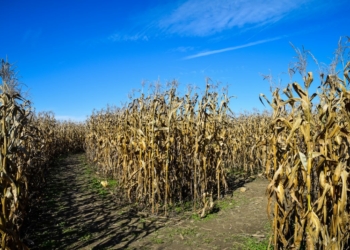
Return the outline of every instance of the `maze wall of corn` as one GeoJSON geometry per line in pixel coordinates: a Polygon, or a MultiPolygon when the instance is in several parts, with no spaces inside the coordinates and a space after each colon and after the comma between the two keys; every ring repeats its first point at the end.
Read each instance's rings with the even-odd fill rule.
{"type": "Polygon", "coordinates": [[[271,112],[256,112],[234,115],[229,107],[231,98],[226,90],[220,90],[212,85],[208,79],[204,93],[195,93],[191,88],[183,95],[179,94],[175,80],[165,91],[154,90],[152,94],[142,94],[123,107],[94,111],[85,123],[62,122],[55,120],[53,113],[33,113],[31,104],[20,93],[9,87],[8,65],[3,62],[1,71],[2,85],[0,94],[1,148],[0,157],[1,165],[0,174],[1,204],[0,223],[1,249],[27,249],[20,239],[21,226],[32,201],[33,194],[41,187],[45,171],[49,171],[55,157],[63,154],[85,151],[88,160],[93,163],[104,176],[115,179],[118,184],[118,194],[130,202],[139,204],[154,214],[169,215],[175,205],[191,201],[195,212],[199,211],[201,217],[205,217],[212,207],[213,201],[222,197],[228,189],[231,173],[237,171],[249,174],[263,172],[270,182],[267,188],[268,207],[267,212],[271,219],[272,228],[270,246],[275,249],[347,249],[349,245],[350,205],[348,195],[349,190],[350,100],[349,81],[350,63],[341,58],[343,63],[341,71],[336,71],[335,64],[327,74],[320,72],[320,80],[316,91],[311,91],[315,73],[306,72],[305,58],[301,57],[294,70],[299,70],[304,84],[292,81],[282,91],[278,88],[272,89],[272,100],[260,94],[261,102],[270,104],[271,112]]]}
{"type": "MultiPolygon", "coordinates": [[[[195,209],[197,201],[201,201],[203,194],[218,197],[222,195],[227,188],[227,173],[234,168],[254,172],[264,169],[266,150],[266,135],[264,131],[269,121],[268,114],[261,114],[242,116],[238,118],[229,115],[229,97],[224,93],[220,94],[211,90],[208,82],[203,96],[189,92],[183,96],[176,95],[177,91],[175,87],[171,87],[166,91],[135,99],[126,107],[122,109],[109,109],[94,114],[87,120],[86,152],[89,160],[97,164],[104,173],[114,176],[125,192],[127,198],[131,201],[149,205],[153,214],[161,209],[166,215],[168,208],[179,202],[192,201],[195,209]],[[262,156],[257,159],[257,155],[262,156]]],[[[171,85],[176,86],[176,82],[171,85]]]]}
{"type": "Polygon", "coordinates": [[[54,119],[53,113],[42,113],[36,114],[32,111],[32,107],[30,102],[22,97],[15,89],[11,88],[11,74],[9,74],[9,63],[2,61],[0,75],[2,79],[2,84],[0,90],[0,124],[1,128],[0,139],[0,191],[1,195],[0,214],[0,229],[1,241],[0,249],[28,249],[26,245],[21,242],[20,235],[20,230],[24,219],[31,203],[36,201],[33,198],[35,193],[40,191],[45,177],[45,171],[50,168],[54,159],[62,154],[73,153],[83,150],[83,144],[85,136],[85,125],[68,122],[60,122],[54,119]]]}
{"type": "Polygon", "coordinates": [[[273,94],[273,101],[270,103],[274,111],[270,127],[269,152],[271,160],[267,168],[272,177],[268,187],[269,203],[268,209],[273,218],[273,243],[276,249],[343,249],[348,246],[349,230],[349,204],[348,193],[350,121],[350,91],[346,88],[349,83],[349,74],[350,62],[348,62],[344,70],[344,81],[336,75],[328,75],[325,80],[321,80],[318,93],[310,94],[308,90],[313,80],[313,75],[310,71],[304,79],[304,88],[296,82],[289,85],[284,91],[288,99],[282,100],[277,89],[273,94]]]}

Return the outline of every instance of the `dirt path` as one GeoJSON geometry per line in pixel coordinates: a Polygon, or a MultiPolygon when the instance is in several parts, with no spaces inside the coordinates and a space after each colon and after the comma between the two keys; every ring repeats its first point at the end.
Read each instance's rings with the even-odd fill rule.
{"type": "Polygon", "coordinates": [[[268,225],[266,213],[266,199],[264,195],[267,184],[266,180],[258,178],[252,182],[244,184],[246,191],[241,193],[240,187],[236,189],[231,196],[227,196],[216,204],[216,213],[210,214],[204,219],[200,219],[198,215],[188,212],[179,211],[177,216],[170,218],[157,217],[138,212],[130,205],[122,205],[117,201],[117,197],[101,186],[100,180],[91,167],[85,162],[84,155],[80,154],[61,159],[47,178],[48,182],[40,201],[30,212],[29,219],[24,228],[24,239],[31,249],[182,249],[267,249],[268,225]]]}

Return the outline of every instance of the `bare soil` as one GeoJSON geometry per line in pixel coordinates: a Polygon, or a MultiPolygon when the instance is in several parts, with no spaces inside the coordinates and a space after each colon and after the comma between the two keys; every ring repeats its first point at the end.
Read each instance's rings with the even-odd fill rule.
{"type": "Polygon", "coordinates": [[[139,212],[134,205],[122,202],[114,191],[113,187],[103,188],[100,183],[101,179],[94,168],[87,164],[83,154],[75,154],[59,160],[56,165],[48,173],[46,186],[37,200],[36,205],[31,208],[28,218],[23,228],[23,240],[32,249],[154,249],[255,249],[267,249],[270,230],[266,211],[267,203],[265,192],[267,185],[267,180],[259,177],[246,179],[237,177],[231,184],[232,192],[216,202],[214,211],[205,218],[200,220],[198,214],[181,208],[173,208],[174,212],[171,217],[166,218],[161,215],[157,216],[150,215],[146,212],[139,212]]]}

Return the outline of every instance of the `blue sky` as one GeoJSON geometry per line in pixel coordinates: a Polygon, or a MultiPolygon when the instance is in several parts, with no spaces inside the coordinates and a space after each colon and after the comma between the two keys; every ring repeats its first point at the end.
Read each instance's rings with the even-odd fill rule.
{"type": "MultiPolygon", "coordinates": [[[[141,83],[146,82],[144,92],[147,93],[147,86],[159,80],[164,84],[175,79],[179,81],[179,90],[184,92],[189,84],[199,88],[198,92],[204,90],[206,77],[210,77],[214,83],[221,82],[223,86],[229,85],[229,93],[237,97],[231,101],[231,108],[236,112],[240,112],[264,108],[259,100],[259,93],[269,94],[269,83],[260,75],[272,73],[276,79],[281,78],[283,87],[290,81],[285,73],[296,55],[289,42],[299,48],[303,46],[314,54],[318,61],[329,64],[333,57],[333,53],[341,36],[350,36],[350,6],[347,1],[297,0],[257,0],[247,1],[241,0],[137,1],[68,0],[50,1],[0,0],[1,12],[0,28],[1,32],[0,47],[0,58],[8,57],[9,62],[14,63],[19,73],[20,81],[26,85],[30,92],[30,96],[37,111],[53,111],[58,119],[84,120],[94,109],[99,110],[110,104],[119,106],[128,100],[128,94],[134,89],[142,89],[141,83]]],[[[316,70],[315,66],[310,58],[310,70],[316,70]]]]}

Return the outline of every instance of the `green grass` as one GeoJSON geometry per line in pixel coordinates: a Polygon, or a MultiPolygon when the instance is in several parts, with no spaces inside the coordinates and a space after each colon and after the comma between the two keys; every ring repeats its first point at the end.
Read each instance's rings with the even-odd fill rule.
{"type": "Polygon", "coordinates": [[[119,184],[117,180],[111,179],[110,178],[106,179],[99,177],[97,177],[94,173],[93,167],[84,161],[83,166],[81,166],[85,169],[83,170],[85,177],[91,179],[90,185],[89,185],[88,189],[92,190],[102,196],[102,198],[106,198],[109,193],[110,193],[109,190],[114,190],[119,184]],[[108,184],[108,186],[107,187],[103,187],[101,183],[102,180],[107,180],[108,184]]]}
{"type": "Polygon", "coordinates": [[[159,237],[159,233],[160,232],[156,231],[154,233],[153,239],[152,237],[151,241],[156,244],[160,244],[164,243],[164,240],[163,239],[159,237]]]}
{"type": "Polygon", "coordinates": [[[233,208],[236,204],[237,206],[237,201],[233,199],[227,200],[229,199],[225,199],[221,200],[218,200],[215,205],[217,205],[215,206],[221,210],[225,210],[229,208],[233,208]]]}
{"type": "Polygon", "coordinates": [[[200,215],[198,214],[192,214],[191,219],[195,221],[201,221],[200,215]]]}
{"type": "Polygon", "coordinates": [[[77,230],[71,227],[69,227],[62,230],[62,232],[63,234],[68,233],[70,233],[75,231],[77,230]]]}
{"type": "Polygon", "coordinates": [[[88,168],[87,167],[84,171],[85,175],[89,175],[89,176],[93,173],[92,169],[88,168]]]}
{"type": "Polygon", "coordinates": [[[263,239],[265,240],[260,241],[254,238],[246,238],[243,243],[246,247],[246,249],[253,250],[266,250],[268,249],[269,241],[268,239],[263,239]]]}
{"type": "Polygon", "coordinates": [[[161,239],[159,238],[158,238],[154,238],[153,237],[152,242],[156,244],[161,244],[165,242],[161,239]]]}
{"type": "Polygon", "coordinates": [[[175,230],[176,233],[181,234],[184,236],[193,236],[197,234],[197,232],[196,228],[187,228],[183,229],[179,229],[175,230]]]}
{"type": "Polygon", "coordinates": [[[107,196],[108,192],[106,188],[105,188],[101,185],[101,181],[96,178],[94,178],[92,179],[91,188],[95,191],[101,196],[104,198],[107,196]]]}
{"type": "Polygon", "coordinates": [[[56,242],[53,240],[46,240],[48,241],[44,241],[41,245],[41,247],[52,248],[56,245],[56,242]]]}
{"type": "Polygon", "coordinates": [[[93,236],[89,233],[86,234],[79,239],[82,241],[87,241],[91,239],[92,237],[93,236]]]}
{"type": "Polygon", "coordinates": [[[118,184],[117,180],[109,179],[108,178],[108,182],[109,188],[113,189],[118,186],[118,184]]]}
{"type": "Polygon", "coordinates": [[[247,236],[237,235],[233,235],[231,239],[229,238],[225,238],[224,240],[225,242],[229,241],[233,239],[235,243],[234,244],[234,248],[239,246],[240,248],[250,250],[268,250],[272,249],[270,245],[270,249],[268,248],[269,244],[269,236],[267,236],[263,239],[260,240],[256,238],[247,236]]]}

